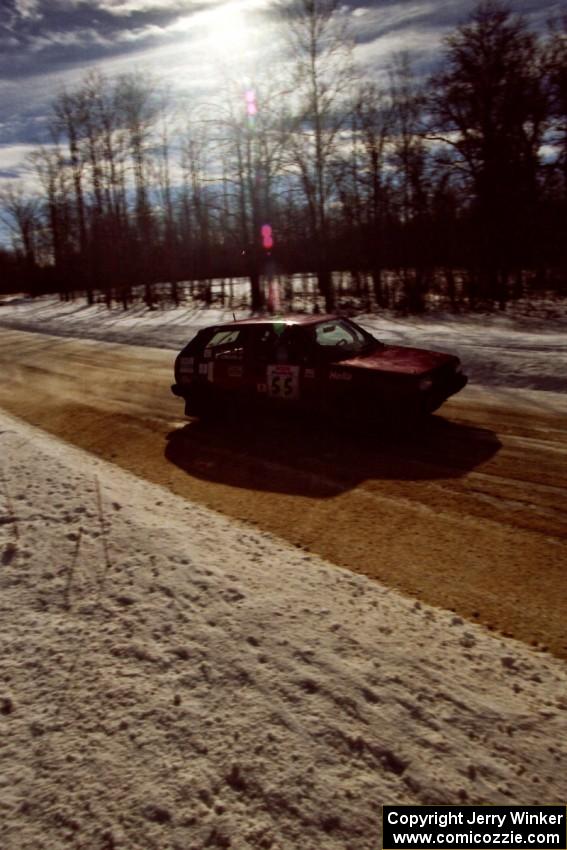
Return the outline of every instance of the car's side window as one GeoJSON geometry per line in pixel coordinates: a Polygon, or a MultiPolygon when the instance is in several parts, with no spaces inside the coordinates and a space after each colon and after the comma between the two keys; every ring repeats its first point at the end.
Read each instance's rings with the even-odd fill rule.
{"type": "Polygon", "coordinates": [[[312,338],[315,344],[316,358],[320,360],[327,360],[331,357],[343,358],[360,353],[372,343],[372,337],[361,330],[347,320],[339,320],[318,323],[312,332],[312,338]]]}
{"type": "Polygon", "coordinates": [[[250,328],[248,337],[245,344],[245,356],[250,358],[254,363],[273,363],[284,364],[297,362],[294,340],[289,331],[281,328],[275,329],[270,325],[250,328]]]}
{"type": "Polygon", "coordinates": [[[291,362],[297,363],[303,365],[307,364],[312,357],[313,349],[312,341],[306,332],[301,328],[295,327],[290,330],[289,342],[290,350],[291,362]]]}
{"type": "Polygon", "coordinates": [[[259,326],[249,328],[249,334],[244,346],[245,357],[251,361],[257,363],[266,363],[274,359],[274,346],[276,337],[271,327],[265,327],[259,326]]]}
{"type": "Polygon", "coordinates": [[[291,354],[288,341],[284,339],[279,340],[275,346],[274,357],[274,362],[281,364],[287,364],[291,362],[291,354]]]}
{"type": "Polygon", "coordinates": [[[309,349],[309,342],[298,328],[292,327],[285,332],[278,340],[275,346],[275,355],[274,362],[282,364],[286,364],[301,365],[306,363],[308,359],[309,349]]]}
{"type": "Polygon", "coordinates": [[[337,323],[326,323],[317,325],[315,331],[317,345],[322,346],[336,347],[339,346],[351,346],[355,340],[353,333],[344,324],[336,322],[337,323]]]}

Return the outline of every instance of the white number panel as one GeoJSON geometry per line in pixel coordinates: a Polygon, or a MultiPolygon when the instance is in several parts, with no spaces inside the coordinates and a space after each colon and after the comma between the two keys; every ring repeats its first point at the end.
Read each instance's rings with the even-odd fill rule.
{"type": "Polygon", "coordinates": [[[300,367],[287,365],[272,365],[267,367],[267,383],[269,396],[286,400],[292,400],[299,398],[299,375],[300,367]]]}

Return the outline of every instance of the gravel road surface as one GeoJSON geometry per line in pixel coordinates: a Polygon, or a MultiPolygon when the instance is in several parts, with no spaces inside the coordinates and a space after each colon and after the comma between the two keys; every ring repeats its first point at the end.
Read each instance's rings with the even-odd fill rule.
{"type": "Polygon", "coordinates": [[[472,386],[446,404],[428,424],[410,437],[348,432],[316,424],[266,421],[210,427],[183,419],[181,402],[170,394],[172,351],[91,340],[68,339],[4,329],[0,338],[0,406],[11,413],[152,482],[231,517],[246,520],[332,562],[508,635],[567,659],[565,616],[567,608],[567,439],[565,398],[552,393],[492,390],[472,386]]]}

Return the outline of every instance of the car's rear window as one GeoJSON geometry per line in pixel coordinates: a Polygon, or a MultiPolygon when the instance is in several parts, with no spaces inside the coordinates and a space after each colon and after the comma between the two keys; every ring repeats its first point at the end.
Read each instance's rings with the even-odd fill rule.
{"type": "Polygon", "coordinates": [[[221,331],[217,331],[212,337],[207,344],[206,348],[213,348],[230,344],[237,341],[240,334],[240,330],[229,331],[223,330],[221,331]]]}
{"type": "Polygon", "coordinates": [[[242,340],[243,334],[241,329],[228,330],[226,329],[220,329],[215,331],[205,346],[204,353],[205,358],[216,358],[225,356],[229,354],[242,356],[242,340]]]}

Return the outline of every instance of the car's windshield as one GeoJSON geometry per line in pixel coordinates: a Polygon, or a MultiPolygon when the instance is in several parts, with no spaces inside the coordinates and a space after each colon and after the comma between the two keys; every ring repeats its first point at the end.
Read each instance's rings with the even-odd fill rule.
{"type": "Polygon", "coordinates": [[[315,340],[318,352],[334,358],[344,358],[366,352],[380,344],[371,335],[349,320],[341,319],[334,319],[316,325],[314,329],[315,340]]]}

